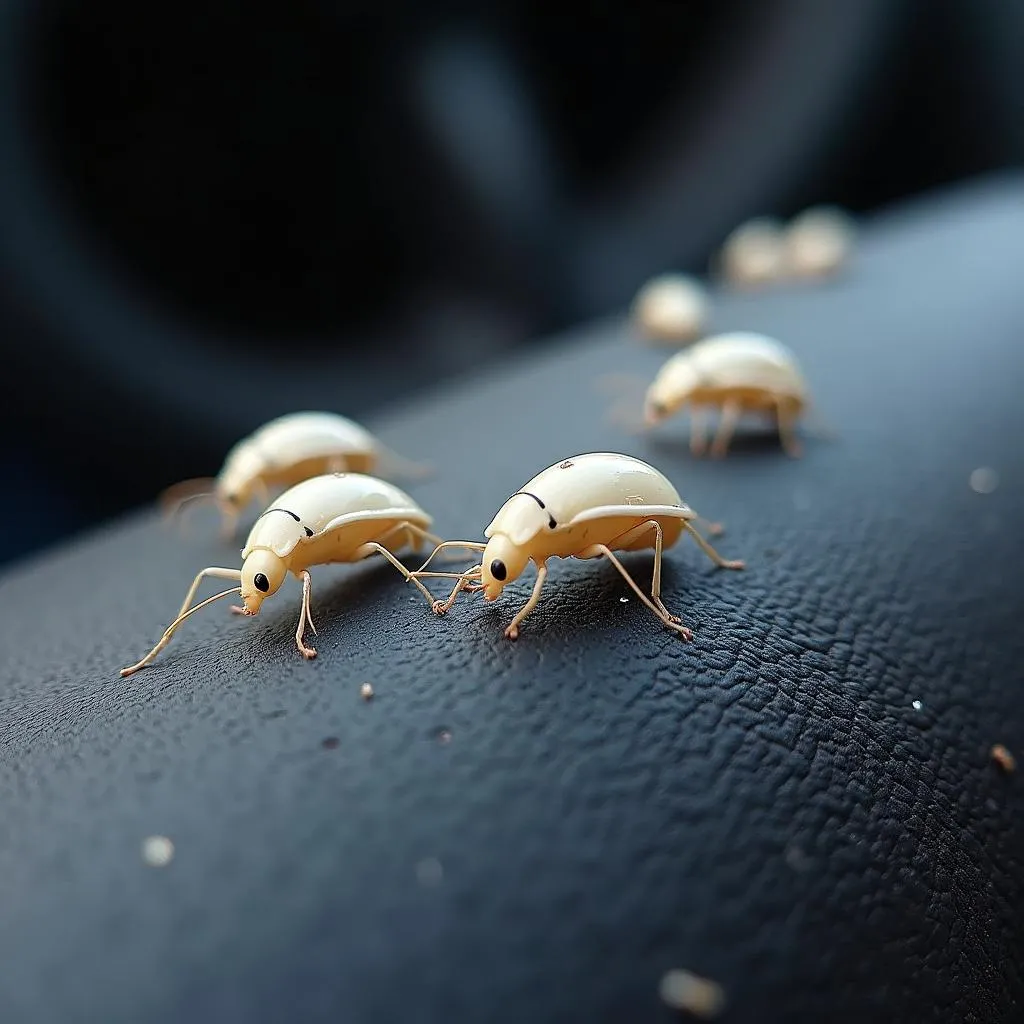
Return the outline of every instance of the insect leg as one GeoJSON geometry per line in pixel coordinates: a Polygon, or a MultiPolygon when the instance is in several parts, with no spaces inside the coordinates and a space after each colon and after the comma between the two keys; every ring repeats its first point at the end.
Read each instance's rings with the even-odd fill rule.
{"type": "MultiPolygon", "coordinates": [[[[692,640],[692,631],[664,610],[664,605],[659,608],[660,598],[657,604],[643,592],[630,575],[621,562],[605,544],[596,544],[582,551],[578,557],[586,558],[601,555],[605,556],[613,565],[644,604],[668,627],[678,633],[686,640],[692,640]]],[[[660,573],[660,557],[656,562],[656,570],[660,573]]]]}
{"type": "Polygon", "coordinates": [[[353,561],[365,558],[374,553],[378,553],[393,565],[403,576],[408,581],[415,585],[432,606],[435,601],[434,596],[398,558],[384,546],[376,542],[367,542],[354,552],[353,561]]]}
{"type": "Polygon", "coordinates": [[[537,578],[529,600],[516,614],[507,628],[504,635],[509,639],[516,640],[519,634],[519,625],[537,606],[548,571],[545,562],[538,565],[537,578]]]}
{"type": "Polygon", "coordinates": [[[745,568],[745,563],[741,560],[728,560],[723,558],[699,533],[694,527],[684,520],[683,523],[684,529],[692,535],[700,547],[717,566],[729,569],[741,569],[745,568]]]}
{"type": "Polygon", "coordinates": [[[728,400],[723,404],[718,427],[710,451],[713,457],[720,458],[725,456],[742,411],[740,403],[734,400],[728,400]]]}
{"type": "Polygon", "coordinates": [[[485,544],[476,542],[460,541],[447,541],[439,543],[420,567],[416,574],[421,574],[426,567],[441,550],[452,548],[461,548],[465,550],[482,551],[486,548],[485,544]]]}
{"type": "MultiPolygon", "coordinates": [[[[444,600],[436,600],[432,602],[432,611],[438,615],[443,615],[449,611],[459,593],[464,590],[476,591],[482,589],[482,585],[475,581],[473,577],[479,577],[482,567],[478,565],[458,576],[458,580],[448,598],[444,600]]],[[[425,575],[435,576],[448,575],[450,574],[435,574],[429,573],[425,575]]]]}
{"type": "Polygon", "coordinates": [[[776,404],[778,428],[781,442],[784,450],[791,457],[796,458],[800,457],[802,450],[801,444],[797,436],[796,425],[796,418],[792,406],[784,400],[779,399],[776,404]]]}
{"type": "Polygon", "coordinates": [[[690,448],[693,455],[699,457],[704,454],[706,447],[706,412],[701,406],[690,405],[690,448]]]}
{"type": "Polygon", "coordinates": [[[316,631],[312,622],[310,609],[311,589],[311,578],[308,570],[303,570],[300,575],[303,587],[302,602],[298,624],[296,629],[295,638],[298,649],[303,656],[308,659],[314,658],[317,652],[314,648],[307,646],[304,642],[304,634],[307,622],[315,635],[316,631]]]}
{"type": "Polygon", "coordinates": [[[399,524],[386,532],[379,540],[383,540],[399,531],[404,531],[406,535],[406,543],[413,549],[418,551],[424,540],[429,541],[437,547],[444,547],[447,543],[443,539],[412,523],[406,522],[399,524]]]}

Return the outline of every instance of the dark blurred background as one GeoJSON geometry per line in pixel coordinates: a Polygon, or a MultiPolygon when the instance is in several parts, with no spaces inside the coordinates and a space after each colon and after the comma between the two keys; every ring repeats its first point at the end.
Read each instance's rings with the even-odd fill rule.
{"type": "Polygon", "coordinates": [[[623,308],[646,277],[671,267],[701,272],[726,233],[751,214],[788,216],[815,202],[835,202],[862,213],[941,184],[1021,162],[1024,152],[1024,4],[1008,0],[723,0],[552,5],[535,0],[257,3],[6,0],[0,6],[0,330],[4,402],[0,408],[1,562],[139,503],[179,478],[215,473],[228,446],[266,419],[297,408],[329,408],[363,419],[448,377],[538,346],[557,331],[623,308]]]}

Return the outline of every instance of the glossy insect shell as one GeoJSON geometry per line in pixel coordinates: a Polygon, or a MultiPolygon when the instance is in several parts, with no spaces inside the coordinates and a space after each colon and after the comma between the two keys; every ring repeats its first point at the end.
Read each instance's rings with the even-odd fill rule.
{"type": "Polygon", "coordinates": [[[347,552],[352,551],[367,541],[380,537],[391,524],[407,522],[427,530],[431,524],[431,517],[408,495],[390,483],[367,475],[355,473],[338,473],[315,477],[296,485],[279,496],[254,524],[242,553],[243,559],[256,549],[266,549],[287,560],[293,570],[330,561],[345,561],[347,552]]]}
{"type": "Polygon", "coordinates": [[[572,457],[549,467],[533,478],[505,502],[485,531],[485,536],[504,535],[516,546],[524,546],[540,534],[564,533],[583,523],[606,519],[693,519],[696,515],[682,500],[672,483],[658,470],[636,458],[616,453],[590,453],[572,457]]]}
{"type": "Polygon", "coordinates": [[[745,332],[734,332],[705,339],[670,358],[662,367],[650,388],[649,397],[672,405],[697,392],[757,391],[795,399],[802,403],[807,400],[807,388],[795,358],[781,343],[767,336],[745,332]]]}
{"type": "Polygon", "coordinates": [[[377,462],[376,442],[372,435],[358,424],[340,415],[322,412],[301,412],[283,416],[268,423],[238,443],[229,451],[218,479],[218,491],[223,495],[237,494],[247,496],[255,480],[259,478],[266,484],[289,485],[331,468],[331,463],[342,463],[336,467],[356,471],[370,471],[377,462]]]}
{"type": "Polygon", "coordinates": [[[698,336],[703,329],[709,313],[709,302],[706,290],[699,281],[685,274],[662,274],[650,280],[639,291],[633,302],[632,313],[635,321],[646,336],[657,341],[686,341],[698,336]]]}

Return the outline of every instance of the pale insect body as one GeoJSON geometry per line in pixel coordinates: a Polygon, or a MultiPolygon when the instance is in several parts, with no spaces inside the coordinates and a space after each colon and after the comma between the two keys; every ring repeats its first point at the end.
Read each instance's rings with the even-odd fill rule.
{"type": "MultiPolygon", "coordinates": [[[[483,552],[481,563],[461,576],[448,599],[433,604],[438,615],[448,610],[461,590],[482,590],[486,600],[494,601],[508,583],[519,577],[531,560],[537,568],[537,579],[529,601],[516,614],[504,634],[515,640],[520,624],[537,606],[548,572],[547,561],[552,558],[607,558],[648,608],[667,626],[689,640],[693,633],[666,609],[660,598],[662,550],[674,544],[684,532],[692,534],[703,551],[720,567],[740,569],[744,563],[723,559],[691,525],[698,515],[681,499],[673,484],[655,468],[633,457],[614,453],[587,453],[564,460],[538,474],[505,502],[485,531],[488,543],[475,546],[483,552]],[[653,579],[649,598],[636,584],[614,552],[654,549],[653,579]]],[[[422,572],[437,552],[447,545],[441,544],[420,568],[422,572]]]]}
{"type": "Polygon", "coordinates": [[[221,511],[225,534],[231,534],[241,513],[257,497],[266,503],[272,495],[307,479],[329,472],[353,472],[366,473],[379,471],[382,462],[412,466],[386,450],[369,431],[347,417],[325,412],[299,412],[279,417],[232,446],[217,477],[212,481],[186,481],[168,490],[164,497],[165,504],[177,504],[200,497],[211,497],[221,511]],[[197,486],[211,484],[212,491],[195,493],[197,486]]]}
{"type": "Polygon", "coordinates": [[[849,261],[856,240],[856,228],[852,219],[840,209],[832,207],[815,207],[795,217],[785,232],[784,253],[786,271],[795,278],[815,278],[836,273],[849,261]]]}
{"type": "Polygon", "coordinates": [[[234,610],[246,615],[258,615],[263,602],[277,592],[289,572],[303,583],[302,606],[295,637],[298,650],[309,659],[317,652],[303,642],[306,623],[314,631],[310,609],[311,588],[310,567],[323,564],[357,562],[377,553],[385,558],[432,603],[433,596],[396,557],[395,552],[407,546],[419,550],[424,540],[440,544],[439,538],[428,532],[432,518],[408,495],[390,483],[363,474],[341,473],[312,477],[281,494],[253,525],[242,553],[242,569],[208,567],[197,574],[177,616],[158,643],[141,661],[121,671],[122,676],[132,674],[150,663],[168,643],[183,620],[211,602],[238,592],[244,604],[234,610]],[[239,585],[191,607],[191,602],[202,580],[208,577],[235,580],[239,585]]]}
{"type": "Polygon", "coordinates": [[[695,455],[703,454],[706,446],[704,411],[710,407],[720,410],[719,422],[710,453],[719,457],[725,455],[740,417],[747,412],[770,416],[776,422],[784,449],[794,458],[801,452],[796,426],[810,404],[808,388],[794,356],[778,341],[763,335],[745,332],[736,332],[707,338],[670,358],[663,366],[648,389],[645,400],[645,423],[653,426],[689,405],[691,420],[691,449],[695,455]]]}
{"type": "Polygon", "coordinates": [[[718,271],[731,286],[742,288],[755,288],[777,282],[785,273],[785,236],[782,224],[773,218],[759,217],[748,221],[734,230],[723,243],[718,259],[718,271]]]}
{"type": "Polygon", "coordinates": [[[632,305],[632,317],[643,335],[655,343],[690,342],[702,333],[709,316],[709,301],[706,289],[698,280],[683,274],[667,273],[650,279],[638,292],[632,305]]]}

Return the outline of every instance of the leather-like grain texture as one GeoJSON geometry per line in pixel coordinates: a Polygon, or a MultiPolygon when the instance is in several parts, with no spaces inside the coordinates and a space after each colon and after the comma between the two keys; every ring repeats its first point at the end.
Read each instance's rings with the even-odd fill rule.
{"type": "MultiPolygon", "coordinates": [[[[650,377],[666,354],[640,347],[620,321],[587,328],[545,356],[457,386],[376,425],[394,448],[440,467],[434,479],[408,485],[444,535],[477,538],[505,497],[550,462],[587,450],[625,450],[658,464],[697,510],[728,525],[718,549],[749,561],[747,573],[718,572],[687,542],[666,555],[664,602],[696,631],[689,645],[660,627],[607,564],[561,562],[516,644],[501,632],[533,582],[524,576],[493,606],[469,596],[442,621],[384,564],[313,571],[318,660],[306,664],[292,642],[299,588],[292,582],[252,621],[215,606],[191,620],[152,668],[125,680],[117,672],[157,640],[199,567],[237,562],[237,547],[216,541],[212,522],[197,515],[184,539],[142,514],[6,575],[0,593],[0,1021],[17,1022],[505,1022],[521,1024],[670,1021],[657,992],[662,972],[681,966],[716,979],[727,993],[726,1022],[1012,1022],[1023,1014],[1024,772],[1004,777],[989,760],[990,745],[1001,741],[1024,762],[1024,632],[1021,621],[1024,334],[1024,183],[1010,178],[919,204],[871,226],[844,281],[717,301],[714,327],[775,333],[799,353],[835,440],[807,439],[805,459],[789,461],[771,439],[741,441],[725,462],[692,460],[681,420],[644,439],[615,426],[596,380],[615,371],[650,377]],[[163,870],[143,865],[138,846],[150,833],[172,837],[177,855],[163,870]],[[997,469],[1001,486],[981,496],[967,482],[980,465],[997,469]]],[[[651,559],[634,554],[627,562],[646,583],[651,559]]]]}

